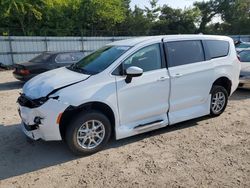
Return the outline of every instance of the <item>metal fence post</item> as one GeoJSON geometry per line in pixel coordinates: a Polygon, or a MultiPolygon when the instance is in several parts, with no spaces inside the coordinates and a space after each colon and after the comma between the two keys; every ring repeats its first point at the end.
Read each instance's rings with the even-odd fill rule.
{"type": "Polygon", "coordinates": [[[83,33],[81,29],[81,42],[82,52],[84,52],[84,46],[83,37],[83,33]]]}
{"type": "Polygon", "coordinates": [[[12,41],[11,37],[9,34],[8,38],[9,46],[11,58],[11,63],[13,66],[14,62],[13,52],[12,41]]]}
{"type": "Polygon", "coordinates": [[[46,35],[44,40],[45,44],[45,50],[47,53],[48,49],[47,37],[46,35]]]}

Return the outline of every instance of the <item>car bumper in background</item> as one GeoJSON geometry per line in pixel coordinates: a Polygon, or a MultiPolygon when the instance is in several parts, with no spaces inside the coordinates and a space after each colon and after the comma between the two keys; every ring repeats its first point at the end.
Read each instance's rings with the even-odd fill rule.
{"type": "Polygon", "coordinates": [[[21,81],[27,81],[32,78],[36,76],[36,74],[23,75],[13,72],[13,76],[17,79],[21,81]]]}
{"type": "Polygon", "coordinates": [[[250,88],[250,76],[245,76],[247,77],[240,77],[239,86],[241,88],[250,88]]]}

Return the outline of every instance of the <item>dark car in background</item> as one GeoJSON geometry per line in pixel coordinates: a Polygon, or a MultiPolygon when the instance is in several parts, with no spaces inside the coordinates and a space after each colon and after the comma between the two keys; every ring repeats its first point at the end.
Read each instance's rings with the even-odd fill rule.
{"type": "Polygon", "coordinates": [[[14,70],[13,74],[15,78],[22,81],[26,81],[41,73],[54,69],[61,67],[71,65],[69,64],[75,63],[82,59],[84,57],[84,53],[82,52],[45,52],[35,57],[27,62],[14,64],[14,70]]]}

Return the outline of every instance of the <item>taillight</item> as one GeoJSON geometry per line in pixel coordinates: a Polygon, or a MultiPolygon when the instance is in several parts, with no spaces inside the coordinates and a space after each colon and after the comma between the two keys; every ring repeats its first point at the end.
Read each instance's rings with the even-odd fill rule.
{"type": "Polygon", "coordinates": [[[30,74],[29,70],[23,69],[22,69],[18,72],[20,72],[20,74],[26,75],[30,74]]]}

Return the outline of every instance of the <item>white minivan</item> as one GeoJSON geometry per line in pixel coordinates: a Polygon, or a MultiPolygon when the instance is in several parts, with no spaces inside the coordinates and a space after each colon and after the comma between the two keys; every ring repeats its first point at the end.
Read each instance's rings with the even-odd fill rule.
{"type": "Polygon", "coordinates": [[[120,139],[145,132],[150,131],[180,122],[207,115],[218,116],[225,110],[229,96],[234,92],[239,83],[240,64],[236,54],[233,40],[229,37],[221,36],[197,35],[170,35],[168,36],[155,36],[134,38],[111,43],[85,57],[77,63],[70,66],[57,69],[44,73],[33,78],[24,85],[22,95],[18,98],[19,110],[22,121],[22,130],[29,137],[35,140],[39,139],[48,140],[65,140],[71,150],[77,154],[90,154],[98,151],[106,144],[112,134],[116,139],[120,139]]]}

